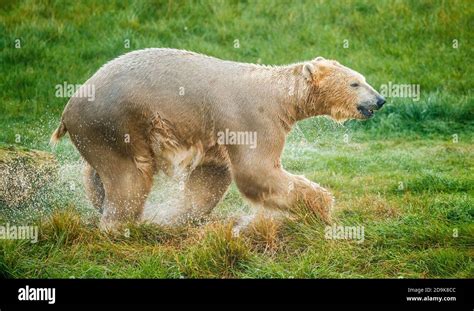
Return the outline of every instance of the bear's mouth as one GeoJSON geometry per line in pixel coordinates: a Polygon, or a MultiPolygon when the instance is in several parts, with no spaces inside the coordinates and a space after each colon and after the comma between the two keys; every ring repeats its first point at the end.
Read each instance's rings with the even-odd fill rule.
{"type": "Polygon", "coordinates": [[[360,106],[357,108],[360,113],[361,113],[363,117],[367,119],[372,117],[374,114],[374,109],[365,107],[364,106],[360,106]]]}

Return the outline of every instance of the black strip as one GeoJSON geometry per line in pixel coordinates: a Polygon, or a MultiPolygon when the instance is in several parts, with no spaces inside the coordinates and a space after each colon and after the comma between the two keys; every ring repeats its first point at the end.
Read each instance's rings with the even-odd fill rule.
{"type": "Polygon", "coordinates": [[[238,304],[255,303],[275,303],[346,304],[389,304],[421,306],[446,307],[457,305],[473,305],[474,299],[474,280],[465,279],[451,280],[438,279],[434,280],[414,280],[410,279],[380,280],[280,280],[191,280],[187,279],[169,280],[127,280],[119,279],[111,280],[79,279],[71,280],[64,279],[58,280],[0,280],[0,301],[1,305],[19,304],[24,306],[38,304],[48,306],[47,302],[18,301],[19,290],[27,285],[31,288],[55,288],[55,305],[68,304],[160,304],[170,303],[193,304],[226,303],[238,304]],[[407,297],[427,297],[425,296],[455,297],[456,301],[447,301],[437,302],[431,301],[407,302],[407,297]],[[454,288],[455,292],[439,292],[435,289],[443,288],[450,289],[454,288]],[[416,289],[420,292],[409,292],[408,288],[416,289]],[[427,287],[430,291],[426,292],[427,287]]]}

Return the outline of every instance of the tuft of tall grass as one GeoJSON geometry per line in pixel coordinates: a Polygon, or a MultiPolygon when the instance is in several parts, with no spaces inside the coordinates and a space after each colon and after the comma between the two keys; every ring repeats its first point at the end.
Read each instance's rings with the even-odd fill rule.
{"type": "Polygon", "coordinates": [[[285,243],[287,242],[282,233],[282,225],[281,221],[269,217],[265,217],[261,215],[258,215],[244,232],[244,236],[254,251],[262,253],[270,257],[283,248],[285,243]]]}
{"type": "Polygon", "coordinates": [[[178,265],[183,276],[191,278],[230,278],[237,277],[239,273],[245,270],[246,265],[250,263],[252,259],[252,255],[249,246],[242,237],[235,237],[232,232],[232,225],[227,225],[218,224],[206,229],[203,236],[198,236],[190,242],[189,247],[183,254],[178,255],[178,265]]]}

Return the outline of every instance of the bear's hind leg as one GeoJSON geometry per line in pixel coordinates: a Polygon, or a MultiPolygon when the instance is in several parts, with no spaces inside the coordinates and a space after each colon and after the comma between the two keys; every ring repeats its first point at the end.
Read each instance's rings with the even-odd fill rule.
{"type": "Polygon", "coordinates": [[[219,202],[226,192],[232,181],[230,171],[225,165],[215,165],[203,164],[194,169],[186,181],[184,190],[185,196],[185,212],[182,218],[183,220],[192,219],[199,219],[208,215],[219,202]]]}
{"type": "Polygon", "coordinates": [[[100,175],[104,186],[105,192],[104,211],[100,223],[101,230],[113,230],[121,223],[138,220],[143,212],[145,202],[151,189],[153,172],[151,166],[142,165],[138,168],[137,162],[128,157],[123,157],[115,155],[107,157],[108,161],[107,167],[101,167],[100,175]]]}
{"type": "Polygon", "coordinates": [[[101,180],[96,170],[89,164],[85,162],[83,171],[83,175],[86,193],[88,198],[92,204],[98,211],[102,213],[103,209],[103,205],[105,197],[105,191],[101,180]]]}

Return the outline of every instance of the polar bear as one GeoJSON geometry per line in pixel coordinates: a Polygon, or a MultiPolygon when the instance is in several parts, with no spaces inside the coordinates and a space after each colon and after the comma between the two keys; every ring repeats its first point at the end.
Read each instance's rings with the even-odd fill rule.
{"type": "Polygon", "coordinates": [[[105,64],[81,87],[96,90],[93,99],[81,97],[81,89],[70,99],[63,112],[60,124],[52,135],[51,142],[55,144],[67,131],[72,141],[86,162],[85,181],[87,193],[94,206],[102,211],[100,226],[106,230],[114,228],[122,222],[138,220],[143,212],[144,204],[151,189],[154,174],[161,171],[169,175],[183,175],[186,217],[201,217],[211,212],[225,194],[230,184],[234,181],[242,195],[252,202],[266,208],[290,212],[300,204],[304,204],[325,222],[330,222],[330,211],[334,197],[325,189],[304,177],[292,174],[282,169],[281,156],[287,135],[297,121],[310,117],[325,115],[337,120],[370,118],[385,102],[384,98],[368,84],[362,75],[334,61],[318,57],[313,60],[284,66],[267,66],[230,61],[182,50],[159,48],[152,48],[127,53],[105,64]]]}

